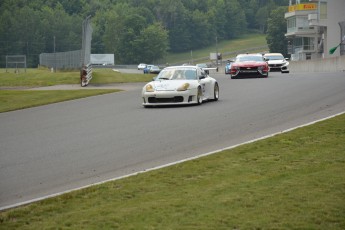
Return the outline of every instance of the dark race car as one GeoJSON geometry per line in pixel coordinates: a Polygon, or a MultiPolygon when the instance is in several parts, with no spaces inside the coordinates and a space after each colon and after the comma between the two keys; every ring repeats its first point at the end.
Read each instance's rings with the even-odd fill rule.
{"type": "Polygon", "coordinates": [[[263,56],[260,54],[241,54],[237,55],[235,60],[231,65],[230,73],[231,79],[238,78],[259,77],[268,77],[269,67],[263,56]]]}

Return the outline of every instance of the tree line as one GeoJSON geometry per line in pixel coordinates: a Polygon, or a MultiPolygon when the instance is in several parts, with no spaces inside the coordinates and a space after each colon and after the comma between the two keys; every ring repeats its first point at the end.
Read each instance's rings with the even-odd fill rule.
{"type": "Polygon", "coordinates": [[[116,62],[129,64],[142,62],[153,63],[159,61],[169,52],[183,52],[202,48],[214,44],[216,39],[220,41],[233,39],[251,31],[266,33],[268,20],[272,12],[280,6],[288,6],[288,0],[101,0],[15,0],[1,0],[0,5],[0,65],[4,68],[6,55],[26,55],[28,67],[35,67],[39,64],[38,55],[42,53],[62,52],[81,49],[82,22],[87,16],[91,15],[93,31],[92,44],[92,53],[114,53],[116,62]]]}

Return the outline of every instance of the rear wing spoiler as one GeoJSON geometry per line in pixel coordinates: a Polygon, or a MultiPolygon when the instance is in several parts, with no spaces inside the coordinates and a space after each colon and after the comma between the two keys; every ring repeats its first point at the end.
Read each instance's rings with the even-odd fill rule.
{"type": "Polygon", "coordinates": [[[209,67],[207,68],[201,68],[208,74],[209,74],[209,70],[216,70],[217,73],[218,71],[218,67],[214,67],[210,68],[209,67]]]}

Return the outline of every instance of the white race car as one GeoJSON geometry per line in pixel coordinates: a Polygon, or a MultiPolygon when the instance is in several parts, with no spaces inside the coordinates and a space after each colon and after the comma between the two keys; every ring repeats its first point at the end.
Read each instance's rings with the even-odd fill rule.
{"type": "Polygon", "coordinates": [[[288,58],[284,58],[284,56],[280,53],[267,53],[265,54],[264,55],[265,60],[266,59],[269,66],[271,72],[274,71],[279,71],[282,73],[289,73],[289,69],[288,67],[289,65],[288,58]]]}
{"type": "Polygon", "coordinates": [[[148,83],[143,87],[142,92],[143,106],[148,107],[158,105],[194,104],[200,104],[205,100],[212,100],[217,101],[219,97],[219,87],[217,81],[206,73],[204,69],[196,66],[173,66],[164,68],[154,80],[148,83]]]}

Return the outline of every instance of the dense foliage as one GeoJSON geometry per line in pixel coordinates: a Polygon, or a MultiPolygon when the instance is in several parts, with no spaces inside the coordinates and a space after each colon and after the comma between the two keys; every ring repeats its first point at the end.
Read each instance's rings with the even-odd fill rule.
{"type": "Polygon", "coordinates": [[[81,49],[82,22],[87,16],[92,15],[93,36],[92,41],[92,53],[114,53],[117,63],[155,62],[163,58],[166,52],[182,52],[200,48],[215,43],[216,38],[220,41],[239,37],[250,30],[259,30],[266,33],[267,27],[267,20],[271,11],[280,6],[288,4],[288,0],[100,0],[15,0],[1,0],[0,5],[0,66],[5,66],[5,55],[27,55],[28,66],[38,66],[38,54],[43,53],[60,52],[81,49]]]}
{"type": "Polygon", "coordinates": [[[287,56],[287,40],[285,36],[284,35],[286,32],[286,22],[284,18],[284,13],[286,12],[286,8],[284,7],[279,7],[271,12],[270,18],[268,20],[268,27],[267,34],[266,38],[269,49],[275,52],[277,52],[281,53],[285,56],[287,56]]]}

